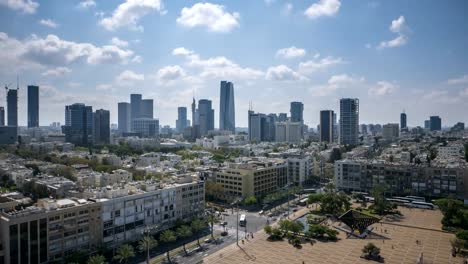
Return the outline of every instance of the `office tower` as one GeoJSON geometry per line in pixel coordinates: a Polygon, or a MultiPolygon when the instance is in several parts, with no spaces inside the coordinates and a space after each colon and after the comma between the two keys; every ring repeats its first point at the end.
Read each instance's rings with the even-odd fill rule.
{"type": "Polygon", "coordinates": [[[278,119],[277,115],[270,113],[272,114],[268,114],[265,118],[264,127],[264,131],[262,134],[264,142],[265,141],[271,141],[269,142],[275,141],[275,125],[278,119]]]}
{"type": "Polygon", "coordinates": [[[290,121],[293,122],[301,122],[303,125],[303,113],[304,107],[302,102],[291,102],[290,107],[290,111],[291,117],[290,121]]]}
{"type": "Polygon", "coordinates": [[[197,121],[199,126],[199,132],[200,136],[204,136],[208,134],[208,131],[214,130],[214,111],[212,108],[212,100],[202,99],[198,101],[197,117],[198,117],[197,121]]]}
{"type": "Polygon", "coordinates": [[[0,126],[5,126],[5,111],[4,107],[0,107],[0,126]]]}
{"type": "Polygon", "coordinates": [[[141,112],[142,106],[141,108],[142,102],[142,95],[140,94],[132,94],[130,95],[131,113],[131,119],[132,121],[137,118],[141,117],[141,112]]]}
{"type": "Polygon", "coordinates": [[[345,145],[358,145],[359,127],[359,99],[355,98],[354,99],[350,98],[344,98],[340,100],[340,134],[339,136],[340,140],[340,144],[345,145]]]}
{"type": "Polygon", "coordinates": [[[302,135],[302,123],[300,122],[295,122],[287,121],[285,122],[277,122],[275,125],[275,141],[278,142],[297,143],[301,141],[302,135]]]}
{"type": "Polygon", "coordinates": [[[220,101],[219,130],[227,130],[235,133],[235,116],[234,93],[234,87],[232,82],[221,81],[220,88],[220,101]]]}
{"type": "Polygon", "coordinates": [[[287,121],[288,117],[287,118],[287,113],[279,113],[278,120],[278,122],[283,122],[287,121]]]}
{"type": "MultiPolygon", "coordinates": [[[[465,124],[462,122],[457,122],[451,129],[451,131],[464,131],[465,129],[465,124]]],[[[0,112],[1,114],[1,110],[0,108],[0,112]]]]}
{"type": "Polygon", "coordinates": [[[155,138],[159,137],[159,120],[157,119],[145,118],[137,118],[132,121],[132,131],[139,134],[140,137],[145,138],[155,138]]]}
{"type": "Polygon", "coordinates": [[[131,131],[131,104],[126,102],[119,102],[118,105],[118,129],[120,133],[126,133],[131,131]]]}
{"type": "Polygon", "coordinates": [[[194,126],[198,124],[196,120],[197,119],[196,114],[196,105],[195,98],[193,98],[193,101],[191,106],[192,114],[192,126],[194,126]]]}
{"type": "Polygon", "coordinates": [[[366,124],[361,124],[360,127],[360,133],[363,135],[367,135],[368,131],[367,126],[366,124]]]}
{"type": "Polygon", "coordinates": [[[154,112],[153,108],[154,104],[153,99],[144,99],[141,101],[141,105],[140,116],[137,117],[148,118],[153,118],[154,116],[154,112]]]}
{"type": "Polygon", "coordinates": [[[441,118],[438,116],[430,116],[429,123],[430,131],[441,131],[441,118]]]}
{"type": "Polygon", "coordinates": [[[18,89],[8,89],[7,94],[7,118],[8,126],[12,126],[17,127],[18,125],[18,89]]]}
{"type": "Polygon", "coordinates": [[[319,130],[320,137],[320,141],[323,142],[333,142],[334,137],[333,132],[334,134],[334,122],[333,124],[334,118],[334,111],[332,110],[324,110],[320,111],[320,132],[319,130]]]}
{"type": "Polygon", "coordinates": [[[402,131],[405,130],[407,130],[407,116],[405,112],[403,112],[402,114],[401,112],[400,119],[400,126],[402,131]]]}
{"type": "Polygon", "coordinates": [[[180,133],[184,131],[187,126],[188,128],[187,112],[187,108],[185,107],[178,107],[178,118],[176,121],[176,131],[180,133]]]}
{"type": "Polygon", "coordinates": [[[424,128],[426,129],[430,129],[430,120],[425,120],[424,123],[424,128]]]}
{"type": "Polygon", "coordinates": [[[388,124],[384,124],[383,126],[383,130],[382,135],[384,140],[389,141],[395,141],[399,136],[399,125],[396,123],[390,123],[388,124]]]}
{"type": "Polygon", "coordinates": [[[260,113],[254,113],[254,111],[249,110],[248,113],[248,127],[249,141],[252,142],[261,142],[262,140],[262,119],[265,119],[265,115],[260,113]]]}
{"type": "Polygon", "coordinates": [[[96,110],[94,114],[93,137],[93,143],[96,145],[105,145],[110,143],[110,112],[107,110],[99,109],[101,110],[96,110]]]}
{"type": "Polygon", "coordinates": [[[34,127],[39,127],[39,86],[28,85],[28,126],[29,128],[34,127]]]}
{"type": "Polygon", "coordinates": [[[65,107],[65,116],[66,122],[65,126],[62,126],[62,131],[65,135],[65,140],[76,145],[85,146],[92,143],[93,129],[93,123],[94,125],[92,106],[87,106],[81,103],[76,103],[65,107]]]}

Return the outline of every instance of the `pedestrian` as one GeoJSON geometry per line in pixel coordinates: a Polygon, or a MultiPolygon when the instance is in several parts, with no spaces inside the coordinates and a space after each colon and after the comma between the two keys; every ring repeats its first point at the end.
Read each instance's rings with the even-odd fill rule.
{"type": "Polygon", "coordinates": [[[242,238],[242,244],[244,244],[244,240],[242,238]]]}

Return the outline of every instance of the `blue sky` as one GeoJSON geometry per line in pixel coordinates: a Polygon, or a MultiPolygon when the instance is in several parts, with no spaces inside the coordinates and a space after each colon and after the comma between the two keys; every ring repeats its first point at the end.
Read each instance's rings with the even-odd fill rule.
{"type": "MultiPolygon", "coordinates": [[[[112,122],[117,121],[117,101],[129,101],[129,93],[142,93],[145,98],[153,98],[155,102],[155,117],[160,119],[160,123],[174,126],[178,106],[190,106],[192,96],[213,100],[216,121],[219,108],[219,81],[230,80],[235,84],[236,120],[238,126],[246,126],[248,105],[252,100],[254,110],[260,112],[289,112],[289,101],[303,101],[305,106],[304,115],[305,123],[315,127],[318,123],[319,111],[325,109],[339,110],[339,97],[356,97],[360,99],[360,123],[379,123],[398,122],[400,112],[405,108],[410,126],[422,125],[429,115],[441,115],[444,126],[450,126],[459,121],[467,122],[468,94],[468,2],[462,0],[444,1],[322,0],[300,1],[268,0],[222,1],[201,2],[195,1],[140,0],[76,1],[0,0],[0,76],[2,84],[15,83],[18,74],[22,90],[28,84],[38,84],[41,88],[40,123],[45,126],[54,121],[63,122],[64,105],[79,102],[110,110],[112,122]]],[[[20,91],[20,124],[26,124],[26,93],[20,91]]],[[[0,105],[5,105],[5,92],[1,91],[0,105]]]]}

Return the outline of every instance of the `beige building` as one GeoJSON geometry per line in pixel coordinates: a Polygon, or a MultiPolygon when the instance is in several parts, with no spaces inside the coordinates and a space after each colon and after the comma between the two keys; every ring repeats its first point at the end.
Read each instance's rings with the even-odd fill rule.
{"type": "Polygon", "coordinates": [[[245,198],[251,196],[259,197],[276,191],[288,183],[287,162],[281,159],[269,159],[265,160],[251,160],[245,163],[232,163],[228,165],[228,167],[214,174],[216,182],[223,186],[223,194],[219,198],[227,201],[231,201],[237,198],[245,198]]]}
{"type": "Polygon", "coordinates": [[[57,259],[61,259],[71,252],[78,250],[82,250],[86,252],[92,252],[97,250],[100,238],[100,205],[96,203],[84,200],[60,199],[62,200],[43,199],[38,201],[37,205],[19,211],[1,212],[0,219],[0,263],[46,263],[57,259]]]}

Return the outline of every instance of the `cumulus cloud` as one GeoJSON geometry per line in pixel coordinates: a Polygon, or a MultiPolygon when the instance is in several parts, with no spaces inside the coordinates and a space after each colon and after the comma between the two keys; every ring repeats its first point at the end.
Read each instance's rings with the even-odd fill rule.
{"type": "Polygon", "coordinates": [[[155,77],[158,82],[165,85],[170,84],[176,81],[186,77],[186,75],[187,75],[185,71],[181,66],[177,65],[173,65],[171,66],[166,66],[158,70],[154,77],[155,77]]]}
{"type": "Polygon", "coordinates": [[[124,86],[133,84],[135,82],[144,80],[144,75],[142,74],[138,74],[130,70],[125,70],[116,77],[116,84],[124,86]]]}
{"type": "Polygon", "coordinates": [[[277,65],[279,66],[269,67],[267,70],[265,77],[267,80],[276,81],[292,81],[305,80],[307,79],[303,76],[299,74],[285,65],[277,65]]]}
{"type": "Polygon", "coordinates": [[[111,16],[102,18],[99,23],[106,29],[110,31],[113,31],[123,27],[127,27],[132,30],[143,31],[143,26],[139,25],[139,22],[141,18],[154,11],[157,11],[161,13],[165,13],[162,1],[160,0],[127,0],[118,6],[113,12],[111,16]]]}
{"type": "Polygon", "coordinates": [[[451,79],[447,80],[447,83],[450,85],[464,84],[468,84],[468,74],[466,75],[464,75],[458,78],[451,79]]]}
{"type": "Polygon", "coordinates": [[[9,8],[16,11],[19,11],[26,14],[34,14],[39,6],[39,3],[35,2],[31,0],[0,0],[0,4],[9,8]]]}
{"type": "Polygon", "coordinates": [[[255,69],[247,67],[242,67],[236,63],[223,56],[212,57],[205,59],[201,58],[198,54],[191,50],[187,49],[183,47],[173,49],[172,54],[175,55],[184,56],[186,61],[185,64],[189,67],[195,68],[200,71],[199,76],[202,77],[213,78],[217,78],[248,79],[256,79],[261,77],[265,74],[262,71],[255,69]]]}
{"type": "Polygon", "coordinates": [[[464,97],[468,97],[468,88],[463,89],[461,92],[460,90],[460,94],[459,92],[460,96],[464,97]]]}
{"type": "Polygon", "coordinates": [[[43,76],[61,76],[66,74],[72,72],[72,70],[66,67],[55,67],[57,68],[50,69],[42,73],[43,76]]]}
{"type": "Polygon", "coordinates": [[[294,46],[292,46],[288,48],[279,49],[276,53],[276,57],[288,59],[294,58],[301,57],[306,55],[306,50],[301,48],[298,48],[294,46]]]}
{"type": "Polygon", "coordinates": [[[134,52],[128,49],[123,49],[113,45],[97,46],[90,43],[82,43],[64,40],[55,35],[51,34],[43,38],[33,35],[31,37],[21,41],[14,38],[9,37],[6,33],[0,32],[0,47],[2,51],[0,55],[0,65],[16,65],[12,63],[25,66],[44,66],[49,65],[60,66],[64,66],[74,62],[83,61],[89,64],[101,64],[108,63],[112,64],[119,63],[125,64],[134,56],[134,52]]]}
{"type": "Polygon", "coordinates": [[[128,47],[129,43],[127,41],[119,39],[118,37],[113,37],[111,40],[111,44],[112,44],[119,47],[124,47],[122,48],[128,47]]]}
{"type": "Polygon", "coordinates": [[[339,75],[334,75],[329,78],[326,84],[318,86],[319,87],[312,87],[310,90],[314,96],[326,96],[331,94],[342,88],[349,88],[357,85],[361,85],[365,81],[363,77],[359,77],[351,76],[347,74],[337,74],[339,75]]]}
{"type": "Polygon", "coordinates": [[[96,2],[93,0],[84,0],[79,3],[77,7],[82,9],[86,9],[91,8],[96,6],[96,2]]]}
{"type": "Polygon", "coordinates": [[[339,0],[319,0],[318,2],[313,4],[308,8],[306,9],[304,13],[307,17],[311,19],[315,19],[324,16],[333,16],[338,13],[341,3],[339,0]]]}
{"type": "Polygon", "coordinates": [[[405,45],[408,41],[408,37],[407,34],[409,30],[405,22],[405,20],[404,16],[401,16],[397,19],[393,20],[389,28],[391,32],[395,32],[398,36],[391,40],[387,41],[382,41],[377,47],[378,49],[391,48],[397,47],[405,45]]]}
{"type": "Polygon", "coordinates": [[[395,84],[387,81],[378,81],[376,85],[372,87],[368,90],[368,94],[372,96],[383,96],[391,94],[397,90],[398,88],[399,87],[395,84]]]}
{"type": "Polygon", "coordinates": [[[218,5],[210,3],[197,3],[190,7],[185,7],[181,10],[181,14],[177,19],[177,23],[183,26],[191,28],[196,27],[206,27],[209,31],[214,32],[220,32],[224,33],[229,32],[235,28],[239,26],[239,21],[240,15],[236,12],[230,13],[225,11],[225,7],[221,5],[218,5]]]}
{"type": "Polygon", "coordinates": [[[58,26],[58,24],[52,20],[50,19],[43,19],[39,20],[40,21],[38,22],[42,25],[52,28],[57,28],[58,26]]]}
{"type": "Polygon", "coordinates": [[[344,64],[345,62],[342,58],[329,56],[321,59],[317,59],[321,56],[317,53],[314,57],[314,60],[305,61],[305,62],[300,62],[298,71],[303,74],[308,74],[329,68],[336,65],[344,64]]]}

